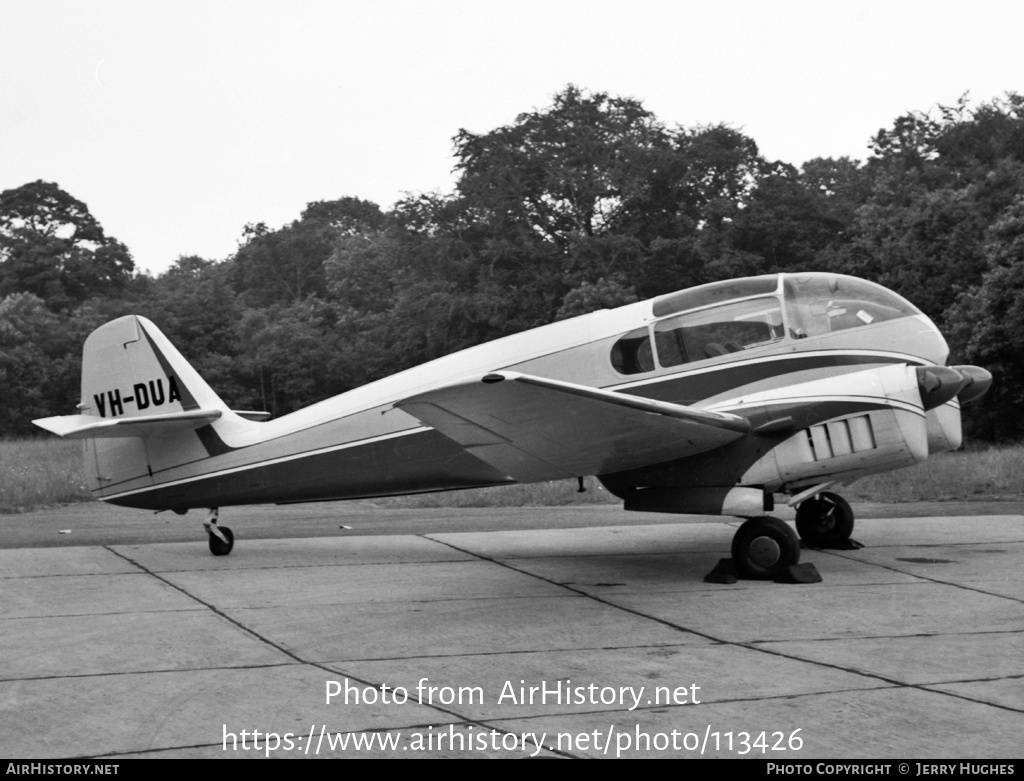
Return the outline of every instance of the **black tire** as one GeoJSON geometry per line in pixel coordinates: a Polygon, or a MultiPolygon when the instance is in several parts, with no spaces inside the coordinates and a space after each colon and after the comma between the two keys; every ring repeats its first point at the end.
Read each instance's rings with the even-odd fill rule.
{"type": "Polygon", "coordinates": [[[735,534],[732,544],[732,557],[738,574],[744,578],[760,580],[773,580],[782,575],[789,566],[798,564],[800,556],[800,543],[797,534],[784,522],[774,517],[766,516],[747,520],[735,534]]]}
{"type": "Polygon", "coordinates": [[[796,512],[796,526],[801,539],[810,547],[819,548],[834,548],[843,546],[851,537],[854,526],[854,514],[848,502],[839,495],[829,492],[822,492],[817,496],[801,503],[796,512]]]}
{"type": "Polygon", "coordinates": [[[227,540],[227,544],[213,533],[209,533],[209,547],[212,554],[216,556],[222,556],[227,555],[232,551],[234,542],[233,534],[230,528],[226,527],[217,527],[227,540]]]}

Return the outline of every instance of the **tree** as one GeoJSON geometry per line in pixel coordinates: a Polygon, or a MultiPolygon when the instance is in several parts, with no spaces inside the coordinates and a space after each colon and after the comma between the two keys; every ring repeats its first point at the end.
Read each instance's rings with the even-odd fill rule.
{"type": "Polygon", "coordinates": [[[239,336],[244,352],[241,362],[260,390],[253,406],[269,411],[276,416],[285,414],[348,389],[342,375],[344,363],[339,355],[334,313],[329,304],[312,297],[299,302],[276,304],[266,309],[250,309],[244,312],[239,323],[239,336]]]}
{"type": "Polygon", "coordinates": [[[556,96],[550,109],[519,114],[514,124],[478,135],[462,129],[455,138],[459,192],[489,223],[502,226],[507,234],[513,226],[525,228],[546,240],[564,247],[573,237],[602,235],[612,232],[646,201],[661,158],[671,152],[671,139],[663,126],[635,99],[612,97],[605,93],[588,94],[571,84],[556,96]]]}
{"type": "Polygon", "coordinates": [[[637,100],[587,92],[571,85],[555,96],[551,107],[518,115],[514,123],[480,135],[463,130],[455,137],[458,181],[456,203],[476,226],[476,256],[497,275],[504,273],[509,287],[519,287],[539,274],[547,290],[556,292],[548,317],[558,310],[569,291],[615,279],[644,298],[713,278],[716,271],[705,270],[709,251],[718,248],[729,225],[754,192],[764,164],[753,141],[725,124],[670,131],[637,100]],[[514,267],[525,252],[535,260],[524,272],[514,267]]]}
{"type": "Polygon", "coordinates": [[[952,107],[939,107],[936,114],[916,112],[897,118],[892,129],[879,131],[874,140],[875,155],[864,169],[871,182],[870,193],[856,213],[851,240],[836,253],[836,269],[881,282],[908,297],[942,325],[950,321],[947,312],[961,291],[977,286],[989,265],[984,248],[988,232],[1024,190],[1024,101],[1012,94],[1004,101],[993,101],[971,110],[964,96],[952,107]]]}
{"type": "Polygon", "coordinates": [[[858,211],[857,234],[845,253],[841,266],[842,271],[878,282],[909,298],[927,314],[943,325],[946,311],[953,304],[959,290],[976,283],[986,268],[983,246],[986,226],[977,209],[971,189],[958,190],[945,188],[920,195],[904,208],[890,208],[871,202],[858,211]]]}
{"type": "Polygon", "coordinates": [[[715,228],[733,217],[738,209],[744,208],[756,188],[765,166],[754,141],[740,132],[723,124],[689,129],[680,129],[674,136],[676,154],[678,158],[673,177],[673,193],[671,201],[699,223],[715,228]]]}
{"type": "Polygon", "coordinates": [[[977,403],[965,407],[965,416],[972,421],[972,428],[988,439],[1015,439],[1024,435],[1024,421],[1020,413],[1024,406],[1024,303],[1024,194],[990,230],[984,248],[989,267],[979,284],[962,292],[949,315],[949,334],[956,362],[974,363],[992,371],[995,381],[992,390],[977,403]]]}
{"type": "Polygon", "coordinates": [[[635,293],[619,280],[612,279],[608,280],[602,278],[595,283],[585,282],[568,293],[557,315],[558,319],[564,319],[590,313],[605,308],[615,308],[635,302],[637,298],[635,293]]]}
{"type": "Polygon", "coordinates": [[[308,204],[300,219],[276,231],[269,230],[263,223],[246,226],[244,241],[233,260],[235,287],[249,306],[266,306],[276,303],[298,303],[311,295],[321,298],[327,296],[324,262],[332,255],[335,243],[339,238],[356,236],[380,229],[385,219],[377,204],[355,198],[344,198],[334,201],[322,201],[308,204]]]}
{"type": "Polygon", "coordinates": [[[81,345],[85,334],[67,316],[49,311],[41,299],[30,293],[15,293],[0,300],[0,436],[32,434],[36,429],[31,425],[31,420],[56,414],[69,414],[79,401],[79,382],[81,359],[81,345]]]}
{"type": "MultiPolygon", "coordinates": [[[[787,270],[813,270],[819,268],[824,250],[831,245],[843,243],[845,235],[853,216],[852,210],[846,214],[833,206],[834,195],[809,182],[790,165],[777,163],[763,166],[756,185],[746,197],[744,208],[737,210],[728,224],[720,229],[728,233],[728,245],[721,254],[734,256],[741,252],[746,259],[745,268],[728,269],[730,275],[736,276],[768,273],[787,270]]],[[[722,262],[717,258],[709,258],[706,265],[716,269],[722,262]]]]}
{"type": "Polygon", "coordinates": [[[52,311],[67,310],[94,295],[113,295],[124,289],[131,278],[134,264],[126,246],[106,235],[85,204],[66,193],[57,184],[37,181],[0,193],[0,296],[18,292],[28,292],[40,297],[52,311]]]}
{"type": "Polygon", "coordinates": [[[372,202],[353,197],[344,197],[333,201],[320,201],[308,203],[300,218],[303,221],[315,222],[333,228],[339,236],[355,236],[382,229],[387,219],[378,205],[372,202]]]}

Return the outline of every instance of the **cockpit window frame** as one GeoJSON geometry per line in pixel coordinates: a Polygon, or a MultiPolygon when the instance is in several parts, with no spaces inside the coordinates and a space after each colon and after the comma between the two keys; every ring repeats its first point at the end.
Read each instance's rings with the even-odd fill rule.
{"type": "MultiPolygon", "coordinates": [[[[656,298],[652,305],[653,319],[644,325],[618,337],[613,345],[610,357],[612,368],[621,376],[651,375],[661,370],[699,364],[765,346],[791,342],[813,336],[827,335],[922,314],[912,303],[882,285],[855,277],[827,272],[790,272],[716,282],[656,298]],[[717,342],[709,341],[699,350],[704,355],[692,355],[684,331],[680,327],[674,347],[668,344],[670,329],[658,326],[668,322],[679,322],[719,308],[738,305],[758,299],[773,300],[777,308],[779,323],[765,321],[771,331],[778,329],[778,335],[763,341],[740,344],[741,340],[724,340],[719,351],[717,342]],[[831,291],[829,296],[806,295],[797,288],[802,285],[808,290],[818,289],[831,291]],[[662,357],[670,353],[682,359],[668,364],[662,357]],[[804,327],[816,317],[815,330],[811,333],[804,327]],[[837,292],[855,297],[836,297],[837,292]]],[[[715,324],[695,322],[694,329],[715,324]]],[[[730,321],[720,321],[724,329],[730,321]]]]}
{"type": "Polygon", "coordinates": [[[782,274],[772,274],[711,283],[665,295],[654,300],[652,307],[652,314],[656,319],[750,298],[782,293],[782,274]]]}

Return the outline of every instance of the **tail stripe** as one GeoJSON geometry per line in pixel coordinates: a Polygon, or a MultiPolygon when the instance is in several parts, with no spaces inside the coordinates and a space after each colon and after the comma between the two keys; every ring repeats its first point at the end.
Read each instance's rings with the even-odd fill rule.
{"type": "Polygon", "coordinates": [[[185,411],[199,409],[200,406],[187,386],[184,382],[177,382],[175,376],[173,368],[162,351],[150,336],[144,325],[140,321],[139,325],[142,333],[160,365],[164,373],[168,377],[169,385],[180,393],[180,403],[185,411]]]}

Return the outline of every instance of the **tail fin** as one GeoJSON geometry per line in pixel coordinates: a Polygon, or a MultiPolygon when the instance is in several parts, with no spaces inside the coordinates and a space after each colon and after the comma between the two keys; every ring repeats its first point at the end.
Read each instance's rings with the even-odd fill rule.
{"type": "Polygon", "coordinates": [[[96,406],[92,413],[105,417],[119,413],[133,416],[205,409],[228,410],[226,405],[152,322],[140,316],[128,316],[113,321],[96,330],[86,341],[83,351],[82,403],[96,406]],[[114,410],[119,391],[124,397],[114,410]]]}
{"type": "Polygon", "coordinates": [[[86,440],[86,474],[90,489],[101,497],[152,485],[154,472],[211,456],[211,451],[194,431],[219,420],[242,426],[249,425],[227,406],[150,320],[131,314],[102,325],[87,338],[83,350],[80,414],[46,418],[32,422],[62,437],[86,440]]]}
{"type": "Polygon", "coordinates": [[[199,427],[219,418],[229,411],[226,405],[157,328],[144,317],[129,315],[103,325],[87,338],[83,350],[80,414],[43,419],[33,422],[62,437],[81,438],[143,436],[199,427]]]}

